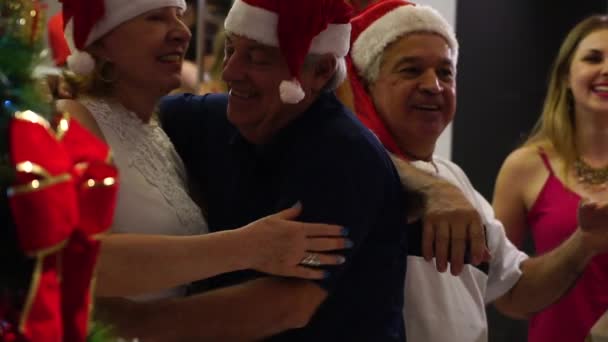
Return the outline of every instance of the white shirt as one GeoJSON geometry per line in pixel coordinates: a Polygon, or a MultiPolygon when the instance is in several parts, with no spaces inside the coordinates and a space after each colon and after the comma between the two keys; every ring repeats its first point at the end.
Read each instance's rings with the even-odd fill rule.
{"type": "MultiPolygon", "coordinates": [[[[137,116],[118,103],[103,99],[93,98],[84,98],[79,101],[91,112],[111,149],[114,161],[119,171],[119,189],[116,208],[111,229],[113,233],[126,233],[172,235],[193,235],[208,232],[207,224],[199,208],[187,193],[185,167],[166,134],[154,119],[147,123],[142,122],[137,116]]],[[[184,286],[134,298],[143,300],[176,296],[184,293],[184,286]]]]}
{"type": "Polygon", "coordinates": [[[528,258],[526,254],[518,250],[507,238],[502,224],[496,219],[491,205],[475,190],[462,170],[453,162],[434,156],[433,163],[418,161],[411,163],[416,167],[435,174],[459,187],[478,211],[487,230],[488,245],[492,258],[489,264],[489,275],[471,265],[466,265],[460,275],[456,277],[447,272],[439,273],[436,269],[434,260],[427,263],[422,257],[408,256],[405,295],[404,316],[408,341],[420,342],[488,342],[488,331],[485,305],[492,302],[505,293],[518,281],[522,273],[519,266],[522,261],[528,258]]]}

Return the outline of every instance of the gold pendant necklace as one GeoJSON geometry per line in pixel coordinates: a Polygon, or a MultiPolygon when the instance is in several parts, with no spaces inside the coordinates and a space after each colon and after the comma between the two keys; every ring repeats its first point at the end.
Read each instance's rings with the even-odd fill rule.
{"type": "Polygon", "coordinates": [[[589,165],[585,162],[579,157],[578,157],[574,164],[577,179],[580,183],[585,184],[592,186],[596,186],[605,185],[608,183],[608,166],[600,168],[594,168],[589,165]]]}

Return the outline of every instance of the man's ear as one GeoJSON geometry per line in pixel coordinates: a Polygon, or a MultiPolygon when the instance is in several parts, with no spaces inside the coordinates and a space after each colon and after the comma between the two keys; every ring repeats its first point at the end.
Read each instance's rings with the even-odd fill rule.
{"type": "Polygon", "coordinates": [[[313,75],[313,90],[319,91],[325,86],[334,75],[336,71],[336,64],[337,62],[335,57],[331,55],[323,55],[314,66],[313,75]]]}

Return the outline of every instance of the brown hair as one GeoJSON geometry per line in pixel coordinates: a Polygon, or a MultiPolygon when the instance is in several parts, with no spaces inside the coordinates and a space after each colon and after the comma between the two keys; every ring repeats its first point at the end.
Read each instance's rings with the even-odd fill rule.
{"type": "Polygon", "coordinates": [[[568,84],[570,68],[575,53],[581,41],[590,34],[596,31],[608,28],[608,15],[593,15],[580,22],[568,33],[561,46],[551,69],[548,87],[541,116],[536,123],[530,136],[523,146],[552,147],[557,154],[564,160],[563,174],[567,175],[577,157],[577,150],[575,138],[574,99],[568,84]]]}

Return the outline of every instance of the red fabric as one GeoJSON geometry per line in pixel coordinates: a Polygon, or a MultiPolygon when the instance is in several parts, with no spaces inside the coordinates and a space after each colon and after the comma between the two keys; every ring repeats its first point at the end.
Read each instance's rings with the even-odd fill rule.
{"type": "Polygon", "coordinates": [[[62,250],[62,254],[61,311],[63,319],[63,326],[65,341],[86,341],[89,319],[89,313],[91,305],[91,298],[90,287],[100,247],[100,241],[91,239],[83,230],[78,230],[73,234],[66,247],[62,250]]]}
{"type": "Polygon", "coordinates": [[[105,0],[59,0],[63,5],[64,26],[73,18],[73,23],[74,43],[78,49],[84,49],[89,34],[94,26],[105,14],[105,0]]]}
{"type": "Polygon", "coordinates": [[[277,29],[277,34],[281,51],[285,58],[292,76],[299,80],[301,69],[306,56],[309,51],[313,38],[327,28],[329,24],[348,24],[352,16],[352,8],[343,0],[313,0],[297,1],[275,0],[242,0],[248,4],[277,14],[278,18],[277,29]]]}
{"type": "Polygon", "coordinates": [[[86,341],[90,304],[90,284],[101,243],[94,236],[102,233],[111,225],[114,211],[117,186],[101,186],[89,187],[85,185],[88,180],[102,181],[108,177],[117,179],[117,169],[107,163],[109,152],[107,145],[93,136],[75,121],[71,121],[69,128],[62,141],[74,165],[86,165],[86,167],[76,167],[73,172],[77,181],[77,190],[80,219],[67,245],[62,251],[62,293],[67,295],[62,296],[62,310],[64,319],[63,323],[66,341],[86,341]]]}
{"type": "Polygon", "coordinates": [[[389,12],[401,6],[406,6],[410,5],[415,6],[415,4],[404,0],[387,0],[385,1],[380,1],[370,5],[365,8],[365,13],[360,13],[351,20],[352,29],[351,34],[351,46],[358,38],[360,34],[378,19],[382,17],[389,12]]]}
{"type": "Polygon", "coordinates": [[[37,174],[17,172],[16,182],[11,189],[17,191],[20,185],[30,184],[35,178],[42,184],[41,188],[10,194],[9,200],[19,240],[24,253],[36,256],[43,266],[34,272],[29,294],[33,299],[30,309],[22,312],[20,332],[29,341],[67,341],[82,342],[86,340],[90,302],[90,284],[99,249],[99,243],[95,235],[102,233],[110,226],[115,205],[117,185],[109,180],[117,180],[117,170],[109,164],[109,149],[104,143],[89,133],[75,121],[64,119],[62,123],[66,129],[57,137],[43,125],[14,117],[9,126],[9,141],[13,165],[26,161],[41,166],[45,171],[37,174]],[[56,263],[57,256],[61,257],[61,268],[56,263]],[[70,175],[69,179],[56,178],[62,175],[70,175]],[[53,178],[57,182],[44,184],[53,178]],[[48,249],[64,247],[58,251],[48,249]]]}
{"type": "MultiPolygon", "coordinates": [[[[559,301],[532,317],[529,325],[528,342],[544,342],[548,341],[561,342],[584,341],[595,322],[608,310],[608,253],[594,257],[586,268],[573,288],[559,301]]],[[[527,219],[533,238],[537,254],[543,254],[557,247],[573,233],[577,227],[577,210],[580,196],[566,188],[555,175],[545,154],[540,153],[550,174],[536,201],[529,212],[527,219]]]]}
{"type": "MultiPolygon", "coordinates": [[[[72,179],[49,187],[43,188],[38,191],[11,197],[11,207],[18,230],[18,237],[21,249],[28,254],[34,254],[55,246],[67,239],[78,220],[76,197],[76,191],[72,179]],[[62,204],[52,206],[51,203],[62,204]]],[[[41,166],[52,176],[57,176],[71,172],[72,168],[68,155],[61,145],[48,131],[44,126],[27,121],[14,119],[11,123],[9,135],[11,157],[14,165],[24,162],[30,162],[41,166]]],[[[28,173],[18,172],[16,178],[16,184],[26,184],[39,177],[28,173]]]]}
{"type": "Polygon", "coordinates": [[[37,285],[39,286],[34,295],[30,312],[24,326],[20,327],[24,329],[18,341],[37,341],[60,342],[64,341],[63,336],[61,312],[58,310],[60,299],[60,282],[57,276],[58,260],[57,255],[53,255],[48,257],[39,259],[38,262],[42,263],[40,278],[37,285]]]}
{"type": "Polygon", "coordinates": [[[291,74],[299,80],[302,66],[310,48],[313,38],[327,28],[328,24],[344,24],[348,23],[352,14],[352,8],[342,0],[320,0],[290,1],[278,0],[278,33],[279,45],[289,67],[291,74]]]}
{"type": "Polygon", "coordinates": [[[50,18],[48,24],[48,39],[52,54],[54,62],[56,66],[62,66],[66,64],[67,58],[71,53],[67,42],[65,38],[63,15],[61,11],[50,18]]]}
{"type": "Polygon", "coordinates": [[[363,11],[368,7],[377,2],[383,0],[362,0],[360,1],[356,0],[352,0],[354,1],[350,1],[352,7],[353,7],[355,15],[359,14],[363,11]]]}
{"type": "Polygon", "coordinates": [[[361,122],[376,135],[387,150],[396,155],[406,160],[409,160],[403,152],[399,148],[396,141],[392,135],[388,130],[385,124],[378,114],[371,98],[364,88],[362,81],[355,69],[349,54],[346,59],[348,70],[348,76],[353,95],[355,109],[355,113],[361,122]]]}
{"type": "MultiPolygon", "coordinates": [[[[396,141],[378,114],[371,98],[365,89],[363,81],[355,67],[349,54],[347,58],[348,76],[353,94],[355,109],[356,114],[365,126],[372,130],[388,151],[404,159],[409,160],[405,153],[399,149],[396,141]]],[[[352,29],[351,34],[351,50],[354,43],[358,38],[360,34],[377,20],[395,8],[402,6],[412,5],[414,4],[401,0],[390,0],[388,1],[383,1],[373,4],[366,8],[364,13],[360,13],[351,20],[352,29]]]]}
{"type": "Polygon", "coordinates": [[[32,4],[34,8],[33,10],[39,14],[32,17],[32,22],[30,34],[30,44],[34,44],[38,35],[38,34],[42,27],[41,28],[40,17],[40,13],[42,13],[43,9],[46,10],[46,4],[43,5],[39,0],[35,0],[37,1],[32,1],[32,4]]]}

